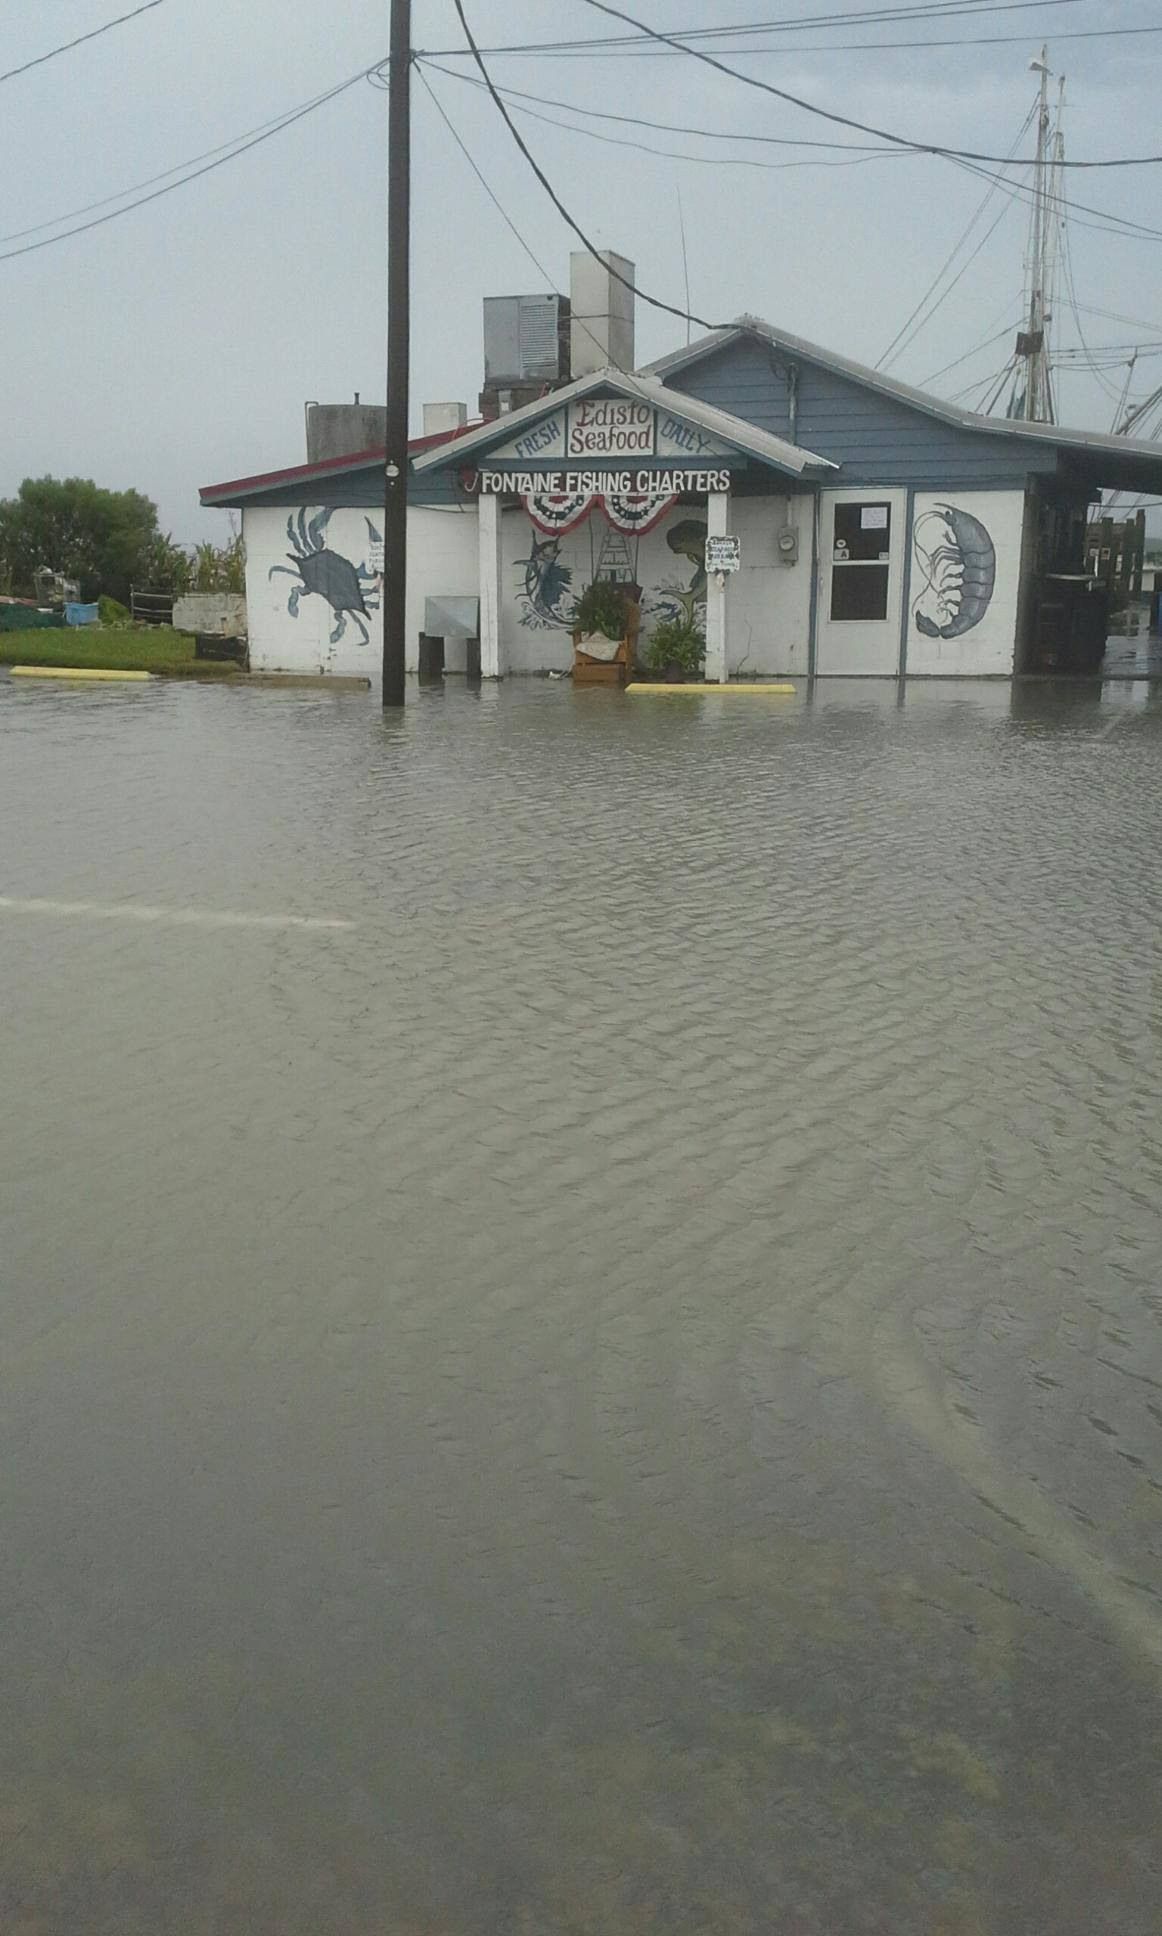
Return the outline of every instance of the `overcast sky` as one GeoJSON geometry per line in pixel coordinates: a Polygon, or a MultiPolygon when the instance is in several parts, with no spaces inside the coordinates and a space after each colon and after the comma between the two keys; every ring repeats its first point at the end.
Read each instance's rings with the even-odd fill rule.
{"type": "MultiPolygon", "coordinates": [[[[304,460],[303,401],[381,398],[384,378],[386,95],[363,82],[240,158],[94,231],[1,262],[0,495],[29,474],[78,474],[148,492],[178,539],[219,535],[225,515],[198,509],[198,485],[304,460]]],[[[682,303],[679,190],[688,244],[691,308],[714,320],[749,310],[857,358],[874,363],[919,302],[989,186],[941,159],[891,156],[837,166],[834,152],[723,145],[597,121],[603,134],[721,158],[718,165],[645,154],[528,119],[521,129],[583,228],[634,259],[642,288],[682,303]],[[721,165],[722,154],[763,159],[764,167],[721,165]]],[[[131,187],[255,128],[350,76],[387,51],[389,0],[165,0],[141,17],[0,86],[0,234],[7,238],[131,187]]],[[[1077,158],[1162,151],[1162,34],[1069,40],[1092,30],[1162,25],[1162,0],[1057,0],[929,21],[768,33],[737,64],[819,104],[919,139],[1006,155],[1035,93],[1027,62],[1048,38],[1051,67],[1068,75],[1067,150],[1077,158]],[[1011,36],[1002,43],[920,48],[918,40],[1011,36]]],[[[481,297],[546,287],[416,84],[413,123],[413,399],[475,399],[481,382],[481,297]]],[[[496,80],[560,102],[656,121],[770,136],[862,140],[681,57],[494,57],[496,80]]],[[[994,233],[892,372],[917,383],[1018,320],[1028,217],[996,193],[968,245],[1007,207],[994,233]]],[[[1162,343],[1162,240],[1131,241],[1081,226],[1072,222],[1072,265],[1089,344],[1162,343]]],[[[486,98],[462,81],[430,75],[431,84],[508,215],[558,288],[566,289],[571,238],[486,98]]],[[[0,0],[0,73],[129,9],[135,0],[0,0]]],[[[580,0],[464,0],[481,42],[542,41],[623,31],[580,0]]],[[[810,19],[858,8],[851,0],[624,0],[629,12],[660,27],[810,19]]],[[[1076,200],[1162,228],[1162,168],[1073,172],[1067,190],[1076,200]]],[[[1108,429],[1125,371],[1062,377],[1061,418],[1108,429]]],[[[452,0],[415,0],[413,40],[419,49],[456,48],[461,38],[452,0]]],[[[681,343],[685,326],[638,304],[638,362],[681,343]]],[[[999,340],[932,385],[947,395],[1003,366],[1008,340],[999,340]]],[[[1139,363],[1134,396],[1162,382],[1161,354],[1139,363]]],[[[1077,327],[1063,299],[1063,343],[1077,344],[1077,327]]],[[[0,243],[0,253],[42,239],[40,231],[0,243]]]]}

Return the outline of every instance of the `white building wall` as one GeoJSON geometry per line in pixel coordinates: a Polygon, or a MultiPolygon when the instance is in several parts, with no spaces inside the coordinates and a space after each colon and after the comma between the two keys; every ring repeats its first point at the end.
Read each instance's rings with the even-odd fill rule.
{"type": "Polygon", "coordinates": [[[1013,672],[1021,581],[1025,493],[1018,491],[917,493],[910,536],[911,562],[907,622],[907,672],[911,675],[950,676],[1004,675],[1013,672]]]}
{"type": "MultiPolygon", "coordinates": [[[[379,676],[382,657],[381,577],[383,513],[346,507],[333,509],[329,515],[318,504],[301,507],[251,507],[243,512],[251,667],[257,670],[379,676]],[[340,605],[356,583],[368,611],[361,625],[358,614],[337,610],[324,592],[306,589],[298,553],[305,553],[305,570],[315,572],[310,560],[326,551],[328,588],[340,605]],[[323,518],[312,541],[311,525],[323,518]]],[[[478,576],[476,509],[410,507],[408,515],[408,588],[406,630],[406,663],[415,670],[426,595],[477,595],[478,576]]],[[[449,650],[449,662],[455,665],[454,648],[449,650]]]]}
{"type": "MultiPolygon", "coordinates": [[[[382,533],[382,516],[371,510],[309,506],[244,510],[250,659],[255,670],[378,675],[382,650],[379,580],[382,552],[369,529],[382,533]],[[324,551],[347,565],[332,567],[349,592],[353,573],[368,607],[366,644],[356,614],[336,610],[323,592],[307,590],[298,552],[324,551]],[[310,523],[325,517],[312,542],[310,523]],[[300,508],[307,536],[299,540],[300,508]]],[[[911,576],[906,615],[909,674],[966,676],[1012,672],[1022,565],[1023,493],[1003,491],[917,494],[911,533],[911,576]],[[985,600],[990,546],[993,587],[985,600]],[[966,599],[975,615],[966,626],[966,599]],[[936,632],[919,625],[923,614],[936,632]]],[[[737,676],[806,675],[809,662],[813,497],[731,498],[730,527],[741,539],[742,568],[728,587],[728,675],[737,676]],[[789,521],[798,530],[798,561],[789,567],[779,560],[778,533],[789,521]]],[[[533,674],[572,666],[571,621],[575,600],[596,572],[614,562],[617,538],[598,508],[579,528],[561,538],[545,538],[519,508],[501,514],[501,671],[533,674]]],[[[415,670],[426,595],[479,596],[478,519],[475,505],[453,508],[410,508],[407,667],[415,670]]],[[[705,622],[700,570],[706,519],[704,506],[676,506],[652,532],[622,541],[643,594],[643,641],[661,616],[688,609],[705,622]]],[[[448,641],[447,669],[463,669],[464,645],[448,641]]]]}
{"type": "Polygon", "coordinates": [[[807,675],[809,661],[812,555],[813,495],[805,494],[786,498],[731,498],[730,526],[741,540],[741,567],[727,585],[727,676],[807,675]],[[797,561],[791,565],[781,563],[777,540],[784,527],[794,528],[798,539],[797,561]]]}

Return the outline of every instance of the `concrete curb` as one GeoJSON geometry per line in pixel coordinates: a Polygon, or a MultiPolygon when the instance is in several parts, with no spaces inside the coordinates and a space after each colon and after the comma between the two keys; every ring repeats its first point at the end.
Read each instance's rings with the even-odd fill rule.
{"type": "Polygon", "coordinates": [[[77,668],[48,666],[14,665],[9,668],[10,677],[18,677],[60,679],[72,681],[126,681],[137,682],[149,680],[153,675],[147,671],[92,668],[77,668]]]}
{"type": "Polygon", "coordinates": [[[797,689],[793,684],[774,682],[681,683],[658,683],[632,682],[625,687],[626,694],[661,696],[704,696],[741,694],[773,696],[795,695],[797,689]]]}

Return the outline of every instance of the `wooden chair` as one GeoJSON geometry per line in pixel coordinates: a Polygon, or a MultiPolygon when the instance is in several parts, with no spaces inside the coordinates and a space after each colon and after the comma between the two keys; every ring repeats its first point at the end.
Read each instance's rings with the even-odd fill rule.
{"type": "Polygon", "coordinates": [[[580,646],[581,633],[576,629],[572,634],[574,650],[573,663],[574,684],[604,684],[625,685],[633,669],[640,623],[640,604],[637,599],[627,596],[624,602],[626,611],[625,630],[614,654],[608,659],[598,658],[584,652],[580,646]]]}

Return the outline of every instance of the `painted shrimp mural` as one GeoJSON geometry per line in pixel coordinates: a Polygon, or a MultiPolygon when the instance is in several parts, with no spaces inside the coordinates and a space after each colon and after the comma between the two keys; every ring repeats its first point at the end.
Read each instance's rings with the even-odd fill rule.
{"type": "MultiPolygon", "coordinates": [[[[330,508],[321,509],[308,521],[306,508],[288,517],[286,531],[292,549],[287,555],[291,563],[271,567],[267,578],[283,573],[299,581],[289,591],[286,610],[293,619],[298,617],[300,600],[309,594],[324,597],[336,620],[329,643],[337,644],[345,634],[349,615],[361,634],[359,644],[369,643],[368,619],[379,602],[382,577],[366,560],[358,565],[326,546],[324,538],[332,513],[330,508]]],[[[382,535],[366,516],[369,547],[382,547],[382,535]]]]}
{"type": "Polygon", "coordinates": [[[913,530],[913,555],[919,589],[911,607],[916,628],[927,637],[949,640],[959,637],[979,624],[989,607],[995,587],[996,553],[990,534],[981,521],[968,512],[948,504],[939,504],[917,517],[913,530]]]}

